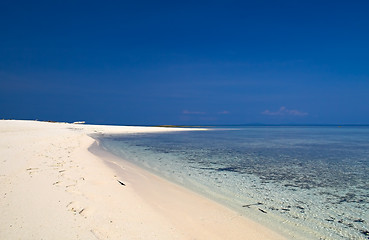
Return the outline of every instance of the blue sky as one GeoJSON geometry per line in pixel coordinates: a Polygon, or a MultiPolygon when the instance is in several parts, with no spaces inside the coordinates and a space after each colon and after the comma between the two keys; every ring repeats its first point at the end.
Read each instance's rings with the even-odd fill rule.
{"type": "Polygon", "coordinates": [[[0,118],[31,119],[66,121],[84,120],[90,123],[141,125],[146,124],[214,124],[272,123],[281,124],[369,124],[369,1],[43,1],[0,1],[0,118]]]}

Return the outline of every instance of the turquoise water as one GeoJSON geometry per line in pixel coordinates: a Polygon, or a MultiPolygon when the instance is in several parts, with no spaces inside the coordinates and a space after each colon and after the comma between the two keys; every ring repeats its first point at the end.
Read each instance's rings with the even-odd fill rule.
{"type": "Polygon", "coordinates": [[[245,127],[244,128],[216,129],[205,131],[198,131],[163,133],[135,134],[105,137],[100,139],[102,146],[113,153],[171,181],[175,182],[228,206],[240,213],[284,234],[292,239],[369,239],[369,127],[245,127]]]}

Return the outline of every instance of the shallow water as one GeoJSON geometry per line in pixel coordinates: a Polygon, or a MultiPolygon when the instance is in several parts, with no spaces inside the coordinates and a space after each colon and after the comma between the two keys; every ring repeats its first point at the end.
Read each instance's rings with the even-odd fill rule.
{"type": "Polygon", "coordinates": [[[134,134],[100,138],[103,148],[152,172],[200,193],[234,209],[242,215],[256,220],[294,239],[369,239],[369,180],[369,127],[245,127],[244,128],[218,129],[207,131],[197,131],[164,133],[134,134]]]}

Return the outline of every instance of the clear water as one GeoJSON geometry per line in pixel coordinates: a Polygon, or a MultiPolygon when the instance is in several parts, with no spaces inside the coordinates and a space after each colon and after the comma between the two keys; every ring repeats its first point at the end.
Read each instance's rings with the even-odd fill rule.
{"type": "Polygon", "coordinates": [[[200,131],[122,135],[100,138],[102,146],[113,153],[170,180],[200,193],[234,209],[242,215],[249,217],[278,231],[293,239],[369,239],[369,127],[245,127],[236,129],[219,129],[207,131],[200,131]]]}

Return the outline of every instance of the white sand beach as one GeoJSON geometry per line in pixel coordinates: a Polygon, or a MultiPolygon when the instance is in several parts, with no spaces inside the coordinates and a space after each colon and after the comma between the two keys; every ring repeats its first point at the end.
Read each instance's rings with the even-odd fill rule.
{"type": "Polygon", "coordinates": [[[215,202],[152,174],[99,148],[97,142],[88,134],[99,133],[104,134],[165,131],[183,131],[187,129],[147,127],[109,126],[12,120],[0,120],[0,239],[285,239],[281,235],[215,202]],[[121,164],[117,165],[118,160],[121,164]]]}

